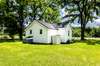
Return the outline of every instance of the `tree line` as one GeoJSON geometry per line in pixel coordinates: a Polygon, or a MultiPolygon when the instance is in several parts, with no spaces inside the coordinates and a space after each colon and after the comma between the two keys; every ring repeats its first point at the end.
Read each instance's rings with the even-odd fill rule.
{"type": "Polygon", "coordinates": [[[0,25],[1,27],[5,26],[6,27],[6,31],[9,36],[13,38],[13,35],[18,34],[21,41],[23,38],[23,33],[24,27],[23,22],[24,24],[24,20],[27,16],[31,16],[33,18],[30,20],[44,20],[48,22],[54,22],[56,23],[60,21],[61,19],[60,20],[59,16],[60,18],[59,9],[65,8],[67,10],[65,10],[68,14],[62,18],[62,19],[67,18],[71,18],[65,23],[72,22],[77,18],[78,18],[78,19],[81,24],[81,40],[84,40],[84,35],[85,27],[88,21],[91,21],[98,17],[93,15],[95,13],[96,15],[100,15],[100,1],[98,0],[0,0],[0,25]]]}

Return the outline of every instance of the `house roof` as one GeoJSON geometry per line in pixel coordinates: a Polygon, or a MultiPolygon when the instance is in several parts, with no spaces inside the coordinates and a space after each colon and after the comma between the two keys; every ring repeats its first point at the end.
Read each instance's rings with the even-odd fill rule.
{"type": "Polygon", "coordinates": [[[43,21],[35,20],[34,19],[33,23],[32,21],[27,27],[24,28],[26,29],[31,25],[34,23],[34,22],[34,21],[35,21],[38,23],[44,26],[49,29],[57,30],[58,29],[58,25],[57,25],[53,23],[53,24],[43,21]]]}
{"type": "MultiPolygon", "coordinates": [[[[67,24],[63,23],[58,24],[60,25],[53,23],[49,23],[44,21],[34,20],[37,22],[42,25],[49,29],[57,30],[58,28],[62,28],[67,24]]],[[[34,21],[32,22],[24,29],[28,28],[28,26],[30,26],[34,21]]]]}
{"type": "Polygon", "coordinates": [[[54,29],[54,30],[58,29],[56,24],[52,24],[44,21],[37,21],[37,22],[46,27],[50,29],[54,29]]]}

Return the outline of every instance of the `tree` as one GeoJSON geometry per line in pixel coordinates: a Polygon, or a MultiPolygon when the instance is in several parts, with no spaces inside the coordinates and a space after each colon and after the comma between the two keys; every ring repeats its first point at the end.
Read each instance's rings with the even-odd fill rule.
{"type": "Polygon", "coordinates": [[[2,12],[3,15],[1,16],[4,16],[4,19],[2,18],[3,21],[2,22],[4,21],[6,25],[7,24],[8,24],[7,27],[7,30],[10,30],[7,32],[9,32],[14,29],[16,28],[13,28],[14,26],[12,26],[13,25],[13,24],[16,25],[17,23],[17,28],[16,30],[18,31],[19,37],[21,41],[23,39],[22,35],[23,37],[23,33],[24,25],[23,27],[24,20],[27,15],[30,15],[32,18],[32,20],[44,20],[48,22],[58,22],[59,18],[58,20],[59,12],[57,5],[57,1],[55,0],[44,0],[46,1],[42,0],[2,0],[2,4],[0,1],[0,6],[3,6],[1,7],[0,8],[5,7],[4,8],[4,9],[1,10],[2,9],[0,9],[2,12]],[[7,21],[5,21],[5,18],[9,18],[9,20],[7,21]],[[29,11],[31,8],[31,12],[29,11]],[[10,26],[11,26],[13,27],[12,28],[11,30],[11,27],[10,26]],[[11,23],[12,21],[12,24],[11,23]],[[9,26],[8,25],[11,25],[9,26]]]}
{"type": "Polygon", "coordinates": [[[68,3],[63,6],[68,6],[66,7],[67,9],[68,15],[67,15],[63,18],[68,17],[74,17],[70,20],[73,21],[75,20],[73,19],[79,18],[79,22],[81,23],[81,40],[84,40],[84,35],[86,24],[89,22],[87,21],[91,21],[95,18],[97,18],[92,14],[94,13],[98,14],[99,12],[98,11],[100,8],[99,6],[98,8],[97,2],[99,1],[93,0],[69,0],[71,1],[67,0],[64,0],[62,1],[68,3]]]}
{"type": "Polygon", "coordinates": [[[44,20],[48,22],[58,22],[59,19],[57,19],[59,15],[59,13],[58,9],[56,5],[56,0],[44,0],[46,1],[42,0],[17,0],[15,1],[19,4],[18,8],[19,22],[19,35],[21,40],[22,40],[23,28],[23,24],[25,16],[26,14],[26,16],[29,15],[34,19],[32,20],[44,20]],[[31,12],[28,10],[30,8],[31,12]],[[29,8],[27,8],[28,6],[29,8]]]}
{"type": "Polygon", "coordinates": [[[8,21],[5,21],[5,27],[6,25],[5,33],[9,35],[11,38],[12,39],[14,39],[14,35],[17,34],[18,34],[18,30],[16,18],[14,15],[10,15],[4,18],[8,21]]]}
{"type": "Polygon", "coordinates": [[[32,11],[31,13],[27,13],[33,17],[33,20],[38,20],[36,19],[40,20],[44,20],[48,22],[57,22],[57,19],[59,15],[59,10],[57,9],[59,9],[57,5],[56,0],[44,0],[46,1],[42,0],[32,0],[31,4],[30,1],[27,6],[31,6],[29,7],[33,10],[32,11]]]}
{"type": "Polygon", "coordinates": [[[0,21],[1,19],[0,24],[2,29],[0,30],[4,33],[3,34],[5,33],[9,35],[12,39],[14,39],[13,36],[18,33],[17,28],[17,23],[16,18],[14,14],[14,12],[12,8],[13,4],[13,2],[9,0],[1,0],[0,5],[0,21]]]}
{"type": "Polygon", "coordinates": [[[5,5],[5,1],[1,0],[0,1],[0,18],[1,22],[0,20],[0,26],[2,26],[4,21],[3,18],[4,20],[4,15],[5,5]]]}

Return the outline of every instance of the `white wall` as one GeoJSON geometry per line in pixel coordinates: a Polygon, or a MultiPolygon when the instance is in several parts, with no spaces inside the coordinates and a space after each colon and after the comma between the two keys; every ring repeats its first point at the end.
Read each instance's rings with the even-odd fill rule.
{"type": "Polygon", "coordinates": [[[64,28],[59,28],[59,31],[58,32],[61,37],[61,42],[65,43],[66,41],[67,43],[68,38],[68,34],[66,33],[68,33],[66,29],[64,28]]]}
{"type": "Polygon", "coordinates": [[[72,29],[70,24],[69,24],[65,26],[66,31],[67,29],[67,34],[68,40],[72,40],[72,29]],[[69,34],[68,35],[68,33],[69,33],[69,34]]]}
{"type": "Polygon", "coordinates": [[[48,29],[40,24],[35,22],[26,30],[26,36],[30,35],[30,30],[32,30],[33,35],[32,33],[33,38],[33,42],[42,43],[48,43],[48,38],[47,40],[48,36],[48,29]],[[40,29],[42,29],[42,34],[40,34],[40,29]]]}
{"type": "Polygon", "coordinates": [[[48,36],[49,38],[48,39],[50,44],[52,36],[59,35],[60,35],[61,41],[61,42],[65,43],[69,40],[72,40],[72,30],[70,25],[69,24],[64,27],[66,28],[60,28],[57,30],[48,29],[48,36]],[[69,31],[69,35],[68,33],[69,31]]]}
{"type": "Polygon", "coordinates": [[[58,31],[57,30],[49,29],[48,30],[48,42],[51,43],[52,42],[51,39],[52,41],[52,36],[54,36],[58,34],[58,31]]]}
{"type": "Polygon", "coordinates": [[[61,39],[61,42],[67,42],[68,40],[72,40],[72,30],[70,25],[69,24],[64,27],[66,28],[60,28],[57,30],[49,29],[46,27],[37,22],[33,21],[35,22],[29,26],[26,30],[26,36],[30,36],[28,35],[33,36],[33,42],[42,43],[51,43],[51,40],[52,36],[59,35],[60,35],[61,39]],[[40,34],[40,30],[41,28],[43,32],[41,33],[43,34],[40,34]],[[33,34],[30,35],[30,31],[31,29],[33,34]],[[68,37],[68,33],[69,31],[69,35],[68,37]]]}

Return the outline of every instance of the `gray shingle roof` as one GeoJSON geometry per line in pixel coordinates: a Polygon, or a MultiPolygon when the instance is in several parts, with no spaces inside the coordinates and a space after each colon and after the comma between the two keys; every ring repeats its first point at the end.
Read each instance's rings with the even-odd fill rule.
{"type": "Polygon", "coordinates": [[[46,27],[50,29],[55,29],[53,30],[59,29],[56,27],[59,27],[55,24],[53,24],[46,22],[42,21],[38,21],[39,23],[46,27]]]}
{"type": "MultiPolygon", "coordinates": [[[[63,28],[65,24],[66,23],[60,23],[59,25],[54,23],[50,23],[43,21],[36,20],[37,22],[46,27],[50,29],[58,30],[56,29],[61,28],[63,28]]],[[[33,20],[33,22],[29,24],[26,28],[34,22],[33,20]]]]}

